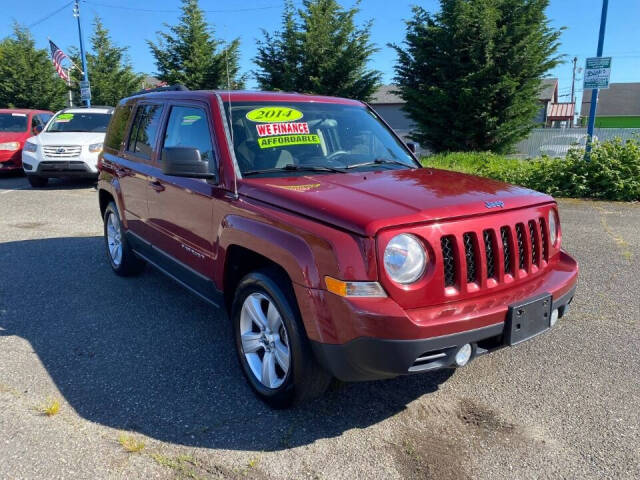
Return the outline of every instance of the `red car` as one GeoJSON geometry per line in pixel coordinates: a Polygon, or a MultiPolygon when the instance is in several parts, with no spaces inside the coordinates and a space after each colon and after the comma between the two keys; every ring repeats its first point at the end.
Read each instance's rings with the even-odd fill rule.
{"type": "Polygon", "coordinates": [[[26,140],[30,137],[40,133],[49,119],[53,116],[53,112],[43,110],[21,109],[0,109],[0,171],[17,170],[22,168],[22,149],[26,140]]]}
{"type": "Polygon", "coordinates": [[[148,262],[208,302],[228,309],[241,368],[255,392],[269,404],[281,408],[322,394],[333,376],[344,381],[373,380],[464,365],[472,359],[502,347],[516,345],[550,329],[567,311],[575,290],[579,266],[561,247],[562,238],[556,202],[548,195],[482,178],[422,167],[407,147],[368,105],[348,99],[280,93],[177,91],[167,88],[121,100],[111,120],[99,162],[99,198],[109,263],[117,275],[135,274],[148,262]]]}

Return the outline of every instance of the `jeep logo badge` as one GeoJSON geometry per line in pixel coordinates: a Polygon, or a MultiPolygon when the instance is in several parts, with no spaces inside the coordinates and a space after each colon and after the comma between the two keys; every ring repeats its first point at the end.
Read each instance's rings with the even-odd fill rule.
{"type": "Polygon", "coordinates": [[[485,207],[489,209],[496,208],[504,208],[504,202],[502,201],[486,201],[485,203],[485,207]]]}

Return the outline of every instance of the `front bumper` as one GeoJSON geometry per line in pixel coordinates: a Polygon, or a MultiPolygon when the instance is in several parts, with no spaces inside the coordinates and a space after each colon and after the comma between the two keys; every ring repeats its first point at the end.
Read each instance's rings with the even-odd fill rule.
{"type": "Polygon", "coordinates": [[[2,150],[4,151],[0,151],[0,171],[4,171],[15,170],[22,168],[21,155],[22,150],[10,151],[2,150]]]}
{"type": "Polygon", "coordinates": [[[379,379],[450,366],[457,347],[470,342],[473,346],[473,355],[477,356],[504,346],[506,339],[504,334],[510,306],[544,295],[551,295],[553,308],[562,316],[573,298],[577,282],[578,266],[574,259],[561,250],[558,256],[545,272],[529,280],[495,292],[489,291],[484,294],[441,304],[412,309],[404,309],[391,298],[346,299],[322,290],[310,289],[293,284],[307,334],[320,363],[337,378],[347,381],[379,379]],[[418,358],[438,353],[438,357],[431,360],[415,363],[418,358]]]}
{"type": "MultiPolygon", "coordinates": [[[[424,372],[455,366],[455,353],[462,345],[472,344],[472,358],[482,355],[506,346],[505,331],[505,321],[496,324],[457,333],[430,338],[415,340],[393,340],[368,337],[361,337],[344,344],[329,344],[312,341],[312,347],[318,361],[334,376],[343,381],[364,381],[396,377],[400,375],[424,372]]],[[[553,301],[552,310],[558,309],[559,319],[566,314],[575,292],[575,284],[568,292],[553,301]]]]}
{"type": "Polygon", "coordinates": [[[22,158],[22,168],[27,175],[33,175],[50,178],[61,177],[74,177],[97,178],[98,175],[97,164],[98,153],[90,153],[84,151],[86,147],[83,147],[83,151],[78,157],[66,159],[59,159],[43,157],[41,153],[41,148],[36,152],[29,152],[23,151],[22,158]]]}

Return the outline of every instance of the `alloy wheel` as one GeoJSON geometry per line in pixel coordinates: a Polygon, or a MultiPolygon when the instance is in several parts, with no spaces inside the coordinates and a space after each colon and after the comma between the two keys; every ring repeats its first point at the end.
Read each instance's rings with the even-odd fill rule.
{"type": "Polygon", "coordinates": [[[267,388],[276,389],[284,383],[290,368],[290,348],[286,328],[281,315],[275,303],[263,293],[256,292],[247,296],[243,303],[240,315],[240,330],[242,351],[251,371],[257,380],[267,388]]]}

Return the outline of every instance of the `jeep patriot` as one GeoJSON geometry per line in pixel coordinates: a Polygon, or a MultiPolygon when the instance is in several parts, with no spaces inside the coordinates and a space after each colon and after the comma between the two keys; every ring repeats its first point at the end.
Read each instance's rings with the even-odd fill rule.
{"type": "Polygon", "coordinates": [[[110,122],[99,162],[99,195],[108,261],[117,275],[133,275],[149,263],[206,301],[228,310],[240,365],[253,391],[268,404],[282,408],[321,395],[333,377],[343,381],[372,380],[466,365],[470,360],[500,348],[516,345],[550,329],[567,313],[577,283],[578,265],[561,247],[562,236],[556,202],[549,195],[483,178],[422,167],[407,146],[370,107],[362,102],[339,98],[267,92],[186,91],[182,86],[137,94],[120,101],[110,122]]]}

